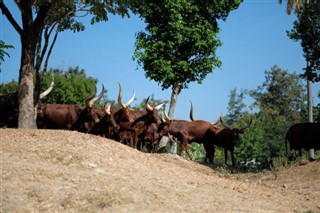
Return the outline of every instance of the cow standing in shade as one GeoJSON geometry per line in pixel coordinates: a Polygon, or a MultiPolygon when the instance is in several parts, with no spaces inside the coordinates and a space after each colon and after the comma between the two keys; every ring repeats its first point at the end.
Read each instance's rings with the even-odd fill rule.
{"type": "MultiPolygon", "coordinates": [[[[248,125],[245,126],[241,128],[235,128],[230,126],[223,121],[222,117],[220,117],[219,120],[214,123],[212,123],[210,127],[210,131],[207,132],[207,139],[203,141],[203,144],[206,151],[206,156],[204,160],[204,162],[210,161],[208,162],[213,163],[214,156],[215,152],[215,146],[218,146],[224,148],[225,162],[226,166],[227,165],[228,157],[228,150],[231,154],[232,166],[235,167],[234,147],[235,147],[239,140],[239,136],[244,133],[244,130],[248,128],[251,124],[252,122],[252,118],[248,125]],[[222,126],[220,126],[216,125],[220,122],[222,126]]],[[[192,121],[194,120],[193,115],[193,105],[191,101],[190,100],[191,105],[190,114],[190,118],[192,121]]]]}
{"type": "Polygon", "coordinates": [[[234,152],[234,148],[238,142],[240,134],[243,134],[245,129],[246,129],[251,125],[252,121],[252,118],[249,123],[249,124],[241,128],[236,128],[232,127],[225,123],[221,117],[220,118],[220,122],[223,126],[212,125],[211,128],[212,132],[215,136],[212,142],[214,143],[210,143],[204,145],[207,151],[207,155],[206,156],[205,161],[209,160],[209,162],[213,162],[214,155],[215,151],[214,145],[217,146],[224,148],[225,162],[226,166],[227,165],[228,157],[228,151],[229,151],[231,155],[232,165],[234,168],[236,164],[235,161],[234,152]]]}
{"type": "Polygon", "coordinates": [[[285,137],[286,152],[287,154],[287,144],[289,141],[290,151],[289,160],[293,160],[296,156],[294,151],[298,151],[298,156],[302,157],[302,149],[304,149],[308,151],[310,149],[320,149],[320,123],[305,122],[303,123],[298,123],[291,126],[288,130],[285,137]]]}

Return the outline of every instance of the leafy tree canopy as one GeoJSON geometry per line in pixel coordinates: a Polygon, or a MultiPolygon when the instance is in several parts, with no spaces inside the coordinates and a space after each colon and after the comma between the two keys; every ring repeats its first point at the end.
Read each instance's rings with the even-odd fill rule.
{"type": "Polygon", "coordinates": [[[147,24],[146,31],[137,33],[136,48],[133,58],[138,60],[138,64],[144,67],[146,77],[156,81],[162,86],[162,89],[166,89],[174,85],[179,85],[179,93],[183,88],[187,88],[188,83],[195,81],[201,83],[208,73],[211,73],[214,67],[219,67],[221,63],[216,54],[216,48],[222,44],[216,35],[219,31],[218,23],[218,19],[225,20],[231,10],[236,9],[242,1],[238,0],[212,1],[179,1],[169,0],[160,2],[148,1],[140,8],[139,13],[147,24]]]}
{"type": "Polygon", "coordinates": [[[290,74],[287,70],[282,70],[277,66],[273,66],[271,70],[265,71],[265,82],[256,89],[249,92],[250,96],[255,99],[255,101],[252,107],[257,107],[261,112],[265,109],[271,110],[275,111],[277,115],[284,116],[288,120],[295,122],[300,120],[301,118],[299,113],[305,104],[306,100],[305,90],[298,75],[294,74],[290,74]]]}
{"type": "Polygon", "coordinates": [[[299,10],[297,14],[298,19],[294,22],[294,26],[291,31],[287,31],[287,35],[294,41],[300,41],[303,48],[304,56],[309,63],[306,69],[304,74],[301,76],[309,80],[315,82],[320,82],[320,1],[312,1],[304,4],[303,9],[299,10]]]}
{"type": "MultiPolygon", "coordinates": [[[[95,87],[97,83],[97,79],[87,76],[84,70],[77,67],[73,68],[69,68],[66,72],[58,69],[51,69],[46,76],[43,88],[48,88],[52,80],[52,75],[54,76],[54,80],[55,84],[53,89],[50,94],[45,97],[42,101],[44,103],[51,103],[74,104],[79,104],[84,105],[86,98],[91,94],[95,87]]],[[[97,91],[97,95],[98,93],[101,91],[97,91]]]]}

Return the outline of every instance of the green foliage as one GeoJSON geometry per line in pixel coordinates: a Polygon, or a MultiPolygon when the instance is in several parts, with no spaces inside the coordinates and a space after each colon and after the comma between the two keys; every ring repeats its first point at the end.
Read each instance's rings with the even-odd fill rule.
{"type": "Polygon", "coordinates": [[[0,95],[4,95],[10,93],[16,92],[18,85],[16,81],[12,80],[11,82],[4,84],[0,84],[0,95]]]}
{"type": "MultiPolygon", "coordinates": [[[[75,68],[70,68],[66,71],[56,69],[52,69],[46,74],[43,89],[44,90],[50,86],[52,79],[52,74],[54,77],[54,82],[55,84],[50,94],[45,97],[42,101],[42,103],[56,103],[75,104],[79,104],[83,105],[85,100],[92,92],[96,86],[97,80],[91,77],[87,77],[85,71],[77,67],[75,68]]],[[[16,91],[18,85],[16,81],[12,81],[5,84],[0,84],[0,95],[5,94],[11,93],[16,91]]],[[[106,100],[107,98],[106,94],[102,100],[106,100]]],[[[97,94],[101,93],[97,90],[97,94]]]]}
{"type": "MultiPolygon", "coordinates": [[[[43,88],[48,88],[52,80],[51,74],[55,75],[54,76],[54,80],[55,84],[53,89],[49,95],[45,97],[42,101],[44,103],[54,103],[75,104],[79,104],[84,105],[85,99],[93,92],[98,80],[91,77],[87,77],[85,71],[77,67],[75,68],[70,68],[66,71],[56,69],[50,70],[46,76],[43,88]]],[[[96,91],[98,95],[101,91],[96,91]]]]}
{"type": "Polygon", "coordinates": [[[228,105],[228,114],[226,118],[232,123],[235,122],[240,119],[240,116],[246,111],[244,111],[246,108],[245,104],[243,102],[245,96],[247,92],[247,91],[240,90],[242,91],[238,94],[237,93],[237,89],[235,88],[230,91],[230,99],[228,105]]]}
{"type": "Polygon", "coordinates": [[[242,91],[238,95],[235,88],[231,91],[230,100],[228,107],[229,112],[226,116],[229,122],[231,121],[233,127],[241,127],[247,124],[250,119],[254,119],[252,125],[246,129],[244,133],[240,135],[240,139],[238,143],[235,147],[235,154],[238,164],[243,163],[254,159],[261,164],[254,169],[260,169],[269,168],[269,163],[272,159],[281,157],[286,155],[285,146],[285,135],[289,127],[294,123],[301,122],[306,112],[306,97],[304,88],[298,75],[294,74],[290,74],[285,70],[283,70],[276,66],[273,66],[270,71],[265,72],[266,80],[257,89],[246,92],[242,91]],[[246,106],[242,103],[247,93],[255,100],[251,107],[256,113],[253,114],[246,111],[246,106]]]}
{"type": "Polygon", "coordinates": [[[190,152],[193,157],[195,161],[201,162],[203,161],[205,157],[205,153],[206,153],[202,144],[196,143],[192,143],[188,145],[190,146],[190,152]]]}
{"type": "MultiPolygon", "coordinates": [[[[85,30],[85,27],[79,18],[80,18],[89,14],[91,15],[91,24],[103,21],[108,21],[108,13],[113,15],[118,14],[122,16],[129,16],[129,10],[135,11],[136,4],[134,7],[134,2],[126,1],[55,1],[50,4],[50,8],[45,18],[46,18],[45,22],[48,26],[58,22],[58,31],[71,30],[77,32],[85,30]]],[[[33,6],[36,13],[41,12],[41,8],[48,2],[44,0],[36,1],[36,2],[33,6]]]]}
{"type": "Polygon", "coordinates": [[[231,172],[230,171],[227,166],[228,165],[223,164],[225,165],[220,166],[215,169],[219,174],[219,177],[223,177],[226,178],[230,177],[231,172]]]}
{"type": "Polygon", "coordinates": [[[251,106],[257,108],[261,111],[265,109],[269,112],[275,116],[279,115],[284,117],[289,121],[293,123],[301,120],[300,110],[306,105],[306,100],[307,100],[304,87],[301,82],[298,75],[294,74],[290,74],[287,70],[282,70],[277,66],[273,66],[270,71],[265,71],[265,75],[266,79],[264,83],[255,90],[252,90],[249,92],[251,97],[255,99],[255,103],[251,106]]]}
{"type": "Polygon", "coordinates": [[[303,9],[299,10],[297,14],[298,19],[294,23],[294,27],[291,31],[287,31],[288,37],[295,41],[300,41],[304,54],[306,61],[310,63],[305,70],[305,72],[302,76],[307,79],[314,82],[320,82],[320,1],[311,1],[304,5],[303,9]]]}
{"type": "Polygon", "coordinates": [[[3,61],[4,63],[4,58],[5,56],[10,57],[10,55],[4,50],[6,49],[15,48],[11,45],[6,45],[1,39],[0,42],[0,66],[3,61]]]}
{"type": "Polygon", "coordinates": [[[196,81],[200,84],[207,74],[211,73],[214,67],[220,67],[221,63],[215,53],[217,48],[221,43],[217,36],[219,29],[217,21],[220,19],[225,20],[230,11],[236,9],[242,1],[177,1],[169,0],[160,2],[148,1],[139,9],[140,16],[144,19],[147,24],[146,31],[139,32],[136,36],[136,48],[133,59],[137,59],[139,65],[144,67],[146,77],[156,81],[162,86],[162,89],[167,89],[172,86],[178,86],[180,92],[182,88],[187,88],[188,83],[196,81]]]}

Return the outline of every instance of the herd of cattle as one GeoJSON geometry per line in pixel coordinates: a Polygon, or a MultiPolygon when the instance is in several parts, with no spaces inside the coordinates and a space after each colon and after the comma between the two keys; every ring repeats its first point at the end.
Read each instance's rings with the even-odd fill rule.
{"type": "MultiPolygon", "coordinates": [[[[164,102],[156,106],[149,105],[149,96],[145,102],[145,109],[141,110],[133,110],[128,108],[135,98],[135,91],[130,99],[124,104],[122,100],[122,88],[119,81],[118,108],[112,107],[112,102],[105,104],[101,110],[94,107],[95,102],[99,101],[104,93],[104,86],[100,93],[96,96],[96,90],[85,100],[85,107],[78,104],[40,104],[36,106],[37,126],[40,129],[60,129],[73,130],[97,135],[118,141],[127,144],[133,148],[140,150],[143,144],[147,144],[147,148],[148,152],[156,152],[158,143],[162,137],[170,135],[176,138],[180,145],[180,156],[184,150],[192,161],[192,157],[189,148],[189,143],[194,142],[200,143],[204,146],[206,153],[205,161],[213,162],[215,151],[215,146],[223,147],[225,155],[225,163],[227,163],[227,151],[231,152],[232,164],[235,167],[234,148],[237,143],[240,134],[251,125],[252,119],[247,126],[240,128],[234,128],[226,124],[221,117],[216,123],[212,123],[202,120],[193,120],[193,107],[191,102],[190,121],[184,120],[177,120],[171,119],[167,116],[164,102]],[[160,116],[159,110],[163,108],[163,116],[160,116]],[[220,121],[221,125],[217,125],[220,121]]],[[[310,137],[315,137],[319,140],[320,128],[319,124],[311,124],[310,123],[290,128],[286,137],[290,144],[290,150],[296,150],[313,148],[320,149],[318,142],[316,148],[310,137]],[[302,144],[305,138],[302,136],[306,130],[311,136],[306,139],[307,145],[302,144]],[[313,134],[317,131],[317,135],[313,134]]],[[[18,97],[17,93],[11,93],[6,95],[0,96],[0,127],[17,127],[18,113],[18,97]]],[[[40,96],[42,98],[50,92],[52,86],[40,96]]]]}

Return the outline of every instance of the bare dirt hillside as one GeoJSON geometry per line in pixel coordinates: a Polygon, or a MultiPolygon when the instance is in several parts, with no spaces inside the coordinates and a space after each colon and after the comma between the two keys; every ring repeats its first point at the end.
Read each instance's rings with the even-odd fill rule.
{"type": "Polygon", "coordinates": [[[187,160],[175,155],[165,154],[149,154],[138,151],[114,141],[91,135],[68,131],[13,129],[0,129],[1,159],[1,189],[0,212],[117,212],[245,212],[320,212],[320,162],[316,161],[302,165],[296,165],[273,173],[267,172],[256,174],[233,174],[226,178],[212,168],[187,160]]]}

